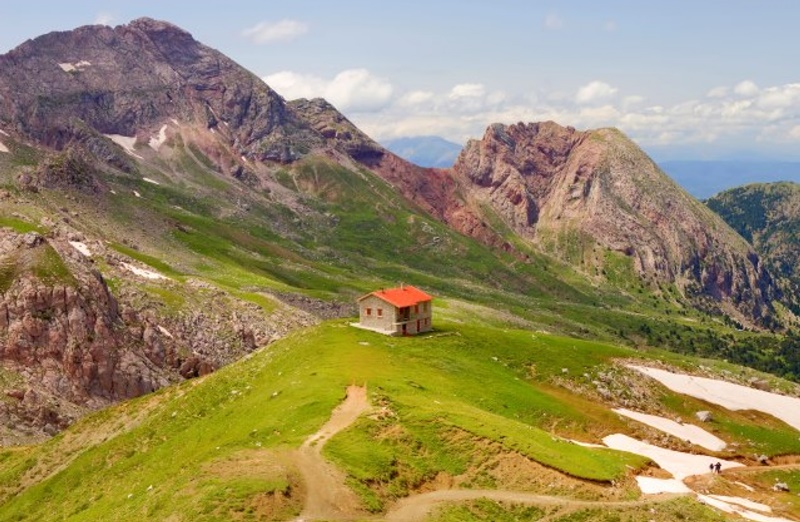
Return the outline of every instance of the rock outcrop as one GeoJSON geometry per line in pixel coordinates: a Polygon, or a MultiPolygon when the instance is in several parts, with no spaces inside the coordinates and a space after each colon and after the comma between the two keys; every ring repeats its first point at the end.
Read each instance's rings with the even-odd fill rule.
{"type": "MultiPolygon", "coordinates": [[[[57,232],[46,237],[34,232],[19,234],[0,228],[0,392],[6,397],[0,403],[0,443],[31,441],[57,432],[85,413],[123,399],[140,396],[182,379],[201,376],[235,360],[295,328],[315,322],[313,317],[298,311],[287,313],[277,309],[267,321],[262,309],[254,304],[241,302],[205,283],[190,281],[185,283],[198,305],[185,307],[176,313],[162,313],[157,302],[123,280],[131,274],[121,267],[119,253],[104,253],[103,258],[119,273],[118,296],[114,296],[90,259],[76,250],[62,233],[57,232]]],[[[97,257],[99,248],[93,245],[97,257]]]]}
{"type": "Polygon", "coordinates": [[[481,140],[470,141],[454,165],[454,174],[479,216],[481,208],[491,208],[512,231],[546,251],[587,270],[603,270],[605,249],[630,259],[637,274],[657,290],[661,284],[675,284],[688,296],[709,298],[727,312],[746,323],[768,321],[771,301],[780,294],[750,246],[715,215],[671,181],[641,150],[621,133],[613,129],[580,132],[551,122],[490,126],[481,140]]]}
{"type": "Polygon", "coordinates": [[[153,132],[172,119],[218,130],[243,154],[254,159],[285,162],[294,160],[323,142],[322,137],[288,107],[283,99],[260,79],[220,53],[195,41],[189,33],[169,23],[143,18],[119,27],[87,26],[66,32],[54,32],[29,41],[0,57],[0,120],[4,126],[45,145],[58,149],[77,139],[87,141],[87,133],[80,128],[84,125],[102,134],[132,137],[153,132]]]}

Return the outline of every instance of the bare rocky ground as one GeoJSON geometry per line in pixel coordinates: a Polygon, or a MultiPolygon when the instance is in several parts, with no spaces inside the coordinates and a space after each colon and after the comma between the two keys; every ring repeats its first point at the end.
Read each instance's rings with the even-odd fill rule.
{"type": "Polygon", "coordinates": [[[319,317],[278,301],[269,313],[256,304],[238,299],[206,282],[190,278],[182,282],[168,278],[149,279],[139,274],[153,274],[151,269],[77,233],[58,228],[45,236],[32,232],[21,234],[0,228],[0,271],[7,287],[0,298],[0,441],[2,445],[37,442],[57,433],[82,416],[117,401],[145,394],[181,380],[207,374],[294,330],[317,322],[319,317]],[[181,305],[172,309],[146,289],[181,297],[181,305]],[[80,244],[92,254],[84,255],[72,243],[80,244]],[[109,288],[108,279],[114,279],[114,289],[109,288]]]}

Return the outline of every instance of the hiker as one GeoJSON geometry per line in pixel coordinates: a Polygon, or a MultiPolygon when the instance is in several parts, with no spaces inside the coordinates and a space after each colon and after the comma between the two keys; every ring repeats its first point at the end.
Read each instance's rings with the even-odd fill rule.
{"type": "Polygon", "coordinates": [[[713,462],[709,464],[709,466],[710,472],[714,473],[715,469],[715,464],[713,462]]]}
{"type": "Polygon", "coordinates": [[[714,465],[716,473],[719,474],[721,473],[721,464],[722,463],[718,462],[714,465]]]}

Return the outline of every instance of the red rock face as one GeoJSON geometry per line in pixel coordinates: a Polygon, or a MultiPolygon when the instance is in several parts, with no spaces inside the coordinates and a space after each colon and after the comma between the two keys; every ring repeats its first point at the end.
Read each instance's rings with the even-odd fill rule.
{"type": "Polygon", "coordinates": [[[487,208],[501,218],[507,227],[536,247],[573,263],[578,254],[586,271],[602,271],[603,258],[594,246],[629,257],[636,271],[656,287],[660,283],[674,284],[689,297],[704,295],[716,300],[717,306],[745,323],[758,322],[770,313],[770,302],[779,294],[769,274],[762,269],[753,250],[718,217],[672,182],[638,147],[615,129],[582,132],[550,122],[490,126],[482,139],[468,142],[452,169],[421,169],[387,153],[371,167],[396,187],[400,193],[446,224],[491,246],[512,249],[488,223],[487,208]]]}
{"type": "MultiPolygon", "coordinates": [[[[140,396],[182,379],[201,376],[237,359],[292,329],[313,322],[312,318],[300,312],[266,321],[263,312],[257,305],[237,302],[213,288],[198,287],[193,293],[205,296],[196,309],[188,308],[177,314],[161,314],[142,293],[120,286],[120,300],[111,294],[103,278],[89,260],[72,248],[59,229],[46,238],[34,233],[22,235],[0,228],[0,273],[5,287],[0,295],[0,375],[15,375],[13,379],[0,381],[0,391],[8,399],[0,401],[0,423],[14,427],[0,434],[0,444],[37,440],[57,432],[85,413],[120,400],[140,396]],[[55,276],[39,276],[36,269],[45,262],[60,264],[65,268],[55,276]]],[[[127,277],[114,253],[101,252],[119,279],[127,277]]],[[[95,254],[102,255],[98,250],[100,243],[94,243],[95,254]]]]}

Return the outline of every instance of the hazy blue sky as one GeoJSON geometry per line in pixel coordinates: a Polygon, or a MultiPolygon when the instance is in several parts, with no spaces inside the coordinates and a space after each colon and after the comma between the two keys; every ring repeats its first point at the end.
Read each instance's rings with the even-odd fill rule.
{"type": "Polygon", "coordinates": [[[575,0],[571,1],[497,0],[401,1],[331,0],[172,2],[146,0],[57,2],[26,0],[4,10],[0,25],[0,53],[42,33],[94,23],[121,24],[141,16],[167,20],[191,32],[198,40],[220,50],[260,76],[286,98],[324,96],[375,139],[431,134],[459,142],[480,136],[488,123],[549,120],[581,128],[618,126],[658,158],[717,157],[756,155],[800,158],[800,28],[800,3],[795,0],[575,0]]]}

